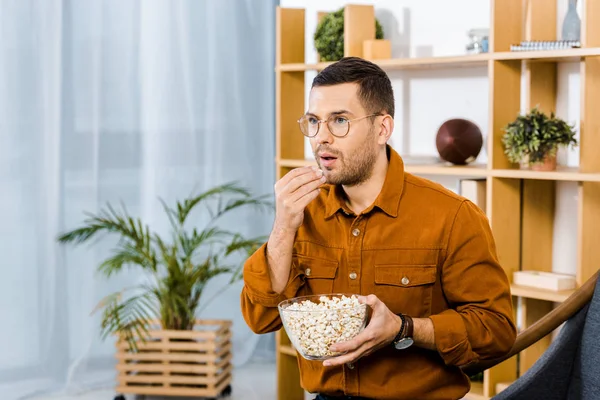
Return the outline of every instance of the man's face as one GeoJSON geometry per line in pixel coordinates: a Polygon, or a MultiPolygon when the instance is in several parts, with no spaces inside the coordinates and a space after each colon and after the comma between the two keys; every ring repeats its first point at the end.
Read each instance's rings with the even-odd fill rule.
{"type": "Polygon", "coordinates": [[[333,184],[350,186],[357,185],[367,180],[371,176],[379,148],[377,124],[373,124],[373,118],[362,118],[370,114],[362,106],[357,93],[359,86],[353,83],[347,83],[331,86],[320,86],[312,88],[309,98],[309,108],[307,114],[319,120],[325,120],[334,115],[336,123],[342,125],[345,121],[357,118],[363,119],[355,121],[350,121],[349,132],[345,137],[337,137],[332,135],[326,123],[321,123],[317,135],[309,139],[312,149],[319,166],[323,171],[328,183],[333,184]]]}

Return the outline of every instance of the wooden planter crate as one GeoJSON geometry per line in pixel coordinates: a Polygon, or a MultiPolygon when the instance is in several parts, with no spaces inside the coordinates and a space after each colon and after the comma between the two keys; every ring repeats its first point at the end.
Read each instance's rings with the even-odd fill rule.
{"type": "Polygon", "coordinates": [[[116,351],[118,377],[117,392],[123,394],[174,396],[186,396],[217,397],[230,388],[232,367],[231,362],[231,321],[221,320],[198,320],[193,331],[163,330],[158,322],[148,329],[149,336],[145,342],[138,341],[138,352],[130,352],[128,342],[120,339],[116,342],[116,351]]]}

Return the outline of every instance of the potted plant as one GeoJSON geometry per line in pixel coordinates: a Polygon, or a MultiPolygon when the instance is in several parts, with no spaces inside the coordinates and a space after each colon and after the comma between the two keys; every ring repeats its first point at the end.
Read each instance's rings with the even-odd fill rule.
{"type": "MultiPolygon", "coordinates": [[[[320,57],[320,61],[328,62],[340,60],[344,55],[344,7],[336,11],[326,14],[319,23],[314,34],[314,41],[315,47],[320,57]]],[[[383,39],[384,35],[382,26],[376,18],[375,20],[375,39],[383,39]]]]}
{"type": "Polygon", "coordinates": [[[60,235],[57,240],[62,243],[84,243],[103,234],[114,234],[119,239],[112,253],[98,266],[98,270],[108,277],[128,267],[136,267],[147,274],[149,282],[124,291],[111,294],[102,300],[97,308],[102,310],[101,331],[103,339],[110,335],[117,335],[117,368],[120,372],[117,391],[124,393],[159,395],[217,396],[229,388],[231,365],[230,320],[202,321],[195,318],[204,287],[210,279],[220,274],[232,273],[230,284],[241,277],[242,260],[232,264],[230,256],[241,251],[244,259],[265,241],[266,237],[246,238],[241,233],[223,229],[217,225],[220,219],[236,210],[248,207],[269,208],[272,204],[263,197],[254,197],[245,189],[235,184],[224,184],[200,194],[177,202],[173,208],[160,200],[170,223],[170,238],[162,237],[150,229],[141,219],[130,216],[125,209],[118,211],[109,204],[97,214],[89,214],[83,225],[60,235]],[[208,214],[208,222],[202,229],[186,227],[191,215],[201,205],[208,214]]]}
{"type": "Polygon", "coordinates": [[[518,117],[504,128],[505,133],[501,139],[508,159],[514,163],[519,163],[522,169],[530,169],[538,171],[551,171],[556,169],[556,155],[559,147],[575,146],[578,144],[575,135],[575,128],[556,116],[551,112],[550,117],[536,107],[527,113],[518,117]]]}

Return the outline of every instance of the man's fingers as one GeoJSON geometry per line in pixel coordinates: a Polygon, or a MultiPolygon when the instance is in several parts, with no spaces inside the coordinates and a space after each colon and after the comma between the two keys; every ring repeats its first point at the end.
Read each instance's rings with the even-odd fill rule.
{"type": "Polygon", "coordinates": [[[372,294],[371,294],[367,296],[360,296],[358,297],[359,303],[368,305],[373,309],[374,309],[381,304],[381,302],[376,295],[372,294]]]}
{"type": "Polygon", "coordinates": [[[322,171],[317,171],[313,171],[310,173],[306,173],[296,177],[289,181],[283,188],[280,193],[284,195],[294,194],[304,186],[312,182],[324,183],[322,171]]]}
{"type": "Polygon", "coordinates": [[[356,350],[343,355],[332,358],[324,361],[323,366],[331,366],[342,365],[348,363],[354,362],[365,355],[368,350],[368,344],[364,344],[356,350]]]}
{"type": "Polygon", "coordinates": [[[330,350],[336,352],[344,352],[353,351],[357,349],[366,344],[368,345],[374,338],[374,334],[371,330],[367,328],[350,340],[336,343],[330,346],[330,350]]]}
{"type": "Polygon", "coordinates": [[[321,179],[315,180],[307,183],[296,190],[289,198],[293,201],[299,202],[303,197],[312,192],[315,191],[318,193],[317,189],[326,181],[323,177],[321,179]]]}
{"type": "Polygon", "coordinates": [[[297,168],[292,170],[282,177],[275,185],[276,190],[283,188],[288,185],[289,182],[294,179],[303,175],[316,172],[316,167],[308,166],[297,168]]]}

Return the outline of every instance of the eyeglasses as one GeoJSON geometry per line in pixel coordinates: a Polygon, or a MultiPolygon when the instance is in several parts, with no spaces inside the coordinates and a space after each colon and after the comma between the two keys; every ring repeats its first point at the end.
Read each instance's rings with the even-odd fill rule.
{"type": "Polygon", "coordinates": [[[331,134],[336,137],[344,137],[349,133],[350,127],[350,122],[361,120],[365,118],[376,116],[382,116],[383,114],[379,113],[369,115],[353,119],[349,119],[339,115],[332,115],[326,120],[320,120],[311,115],[303,115],[298,121],[301,132],[306,136],[310,138],[316,136],[319,131],[321,123],[326,123],[331,134]]]}

